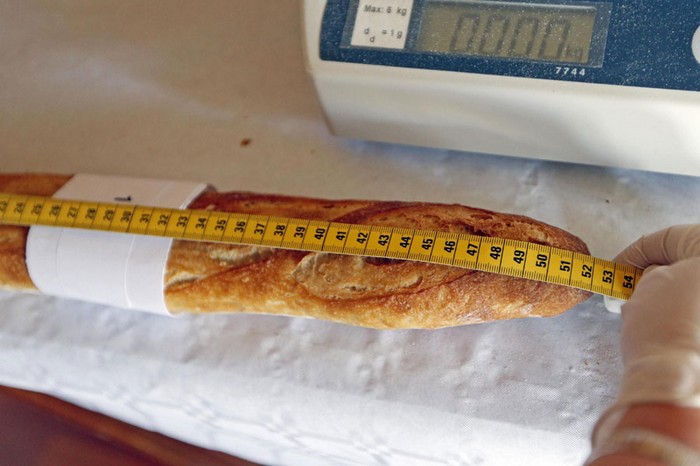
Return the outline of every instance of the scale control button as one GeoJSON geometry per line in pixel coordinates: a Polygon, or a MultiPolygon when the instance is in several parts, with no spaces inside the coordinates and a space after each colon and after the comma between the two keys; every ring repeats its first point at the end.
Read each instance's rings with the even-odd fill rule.
{"type": "Polygon", "coordinates": [[[698,63],[700,63],[700,26],[699,26],[694,35],[692,42],[692,48],[695,58],[698,63]]]}

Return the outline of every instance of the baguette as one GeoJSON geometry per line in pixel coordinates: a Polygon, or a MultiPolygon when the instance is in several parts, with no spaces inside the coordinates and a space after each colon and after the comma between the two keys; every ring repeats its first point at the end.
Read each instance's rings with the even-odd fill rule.
{"type": "MultiPolygon", "coordinates": [[[[408,261],[302,252],[269,248],[176,240],[170,251],[164,279],[164,290],[167,307],[173,313],[245,312],[307,317],[372,328],[437,328],[514,318],[555,316],[588,298],[591,293],[562,286],[447,266],[408,261]]],[[[234,192],[221,193],[211,190],[203,193],[190,204],[191,208],[353,223],[438,230],[522,240],[588,254],[587,246],[577,237],[563,230],[526,217],[462,206],[409,202],[388,202],[353,200],[327,200],[234,192]]],[[[1,226],[0,231],[0,287],[19,290],[35,290],[25,264],[26,227],[1,226]]],[[[0,192],[50,196],[69,180],[70,176],[44,175],[0,175],[0,192]]]]}

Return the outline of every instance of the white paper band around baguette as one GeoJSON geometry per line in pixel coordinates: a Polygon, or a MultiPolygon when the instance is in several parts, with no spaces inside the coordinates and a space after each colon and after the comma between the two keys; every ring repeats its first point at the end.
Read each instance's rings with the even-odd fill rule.
{"type": "MultiPolygon", "coordinates": [[[[170,315],[165,304],[163,279],[172,240],[167,238],[127,235],[106,232],[36,226],[30,228],[26,249],[27,265],[32,281],[43,294],[94,302],[124,308],[144,311],[165,315],[170,315]]],[[[128,203],[168,208],[185,208],[207,188],[208,184],[82,174],[75,176],[55,194],[56,198],[118,203],[128,203]]]]}

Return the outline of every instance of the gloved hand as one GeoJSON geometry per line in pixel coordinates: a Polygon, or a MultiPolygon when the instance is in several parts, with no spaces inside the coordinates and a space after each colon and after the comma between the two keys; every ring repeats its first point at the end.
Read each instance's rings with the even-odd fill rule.
{"type": "Polygon", "coordinates": [[[622,352],[624,364],[624,376],[617,404],[625,405],[644,402],[669,402],[681,405],[700,407],[700,225],[688,225],[669,228],[642,238],[628,247],[616,257],[615,261],[646,269],[631,298],[622,308],[622,352]]]}
{"type": "Polygon", "coordinates": [[[616,262],[630,264],[645,270],[631,298],[622,307],[622,351],[624,366],[623,380],[616,404],[605,413],[596,426],[593,436],[593,449],[589,463],[602,456],[622,451],[632,451],[668,464],[700,464],[700,457],[696,451],[673,439],[648,430],[618,430],[619,425],[632,406],[655,404],[700,408],[700,224],[672,227],[644,237],[632,244],[615,258],[616,262]]]}

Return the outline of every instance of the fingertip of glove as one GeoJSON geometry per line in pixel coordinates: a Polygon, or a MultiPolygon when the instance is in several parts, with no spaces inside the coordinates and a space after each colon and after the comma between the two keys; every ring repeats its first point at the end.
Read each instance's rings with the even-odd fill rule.
{"type": "Polygon", "coordinates": [[[626,301],[614,297],[604,296],[604,305],[607,310],[612,313],[617,314],[621,314],[622,308],[626,301]]]}

